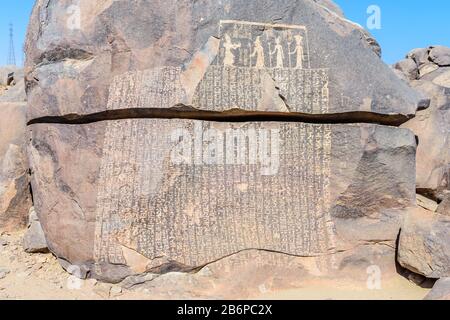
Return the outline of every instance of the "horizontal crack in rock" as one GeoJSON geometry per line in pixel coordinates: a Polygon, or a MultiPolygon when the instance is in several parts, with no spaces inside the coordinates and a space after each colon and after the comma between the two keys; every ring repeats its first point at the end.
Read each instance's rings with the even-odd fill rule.
{"type": "Polygon", "coordinates": [[[29,121],[27,125],[40,124],[68,124],[72,125],[93,123],[97,122],[130,119],[184,119],[223,122],[300,122],[316,124],[339,124],[366,123],[393,126],[400,126],[415,116],[411,115],[409,116],[403,115],[386,115],[360,111],[354,112],[348,112],[333,114],[311,114],[301,113],[263,112],[232,110],[224,112],[202,111],[184,106],[178,106],[176,107],[167,109],[147,108],[137,108],[114,110],[109,110],[85,115],[75,114],[69,114],[61,116],[50,116],[40,117],[29,121]]]}

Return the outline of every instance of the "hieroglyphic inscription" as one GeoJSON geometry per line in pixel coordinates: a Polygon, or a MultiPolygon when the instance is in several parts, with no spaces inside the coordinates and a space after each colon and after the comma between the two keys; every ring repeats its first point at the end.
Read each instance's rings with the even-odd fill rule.
{"type": "Polygon", "coordinates": [[[183,73],[182,67],[163,67],[140,71],[134,71],[115,77],[112,82],[107,110],[134,108],[170,108],[182,104],[186,104],[200,110],[221,111],[236,109],[251,111],[283,111],[265,108],[264,101],[264,94],[276,95],[275,91],[267,93],[268,88],[276,88],[287,105],[284,111],[321,114],[329,112],[330,96],[328,69],[311,69],[310,64],[307,28],[300,26],[277,25],[230,21],[223,21],[220,25],[221,41],[218,55],[198,85],[192,101],[188,100],[181,80],[183,73]]]}
{"type": "MultiPolygon", "coordinates": [[[[191,267],[197,267],[243,250],[258,249],[298,256],[314,256],[327,255],[335,249],[333,223],[329,214],[331,145],[331,126],[294,123],[254,123],[240,124],[179,120],[115,120],[107,123],[98,185],[95,257],[97,263],[127,264],[123,249],[128,248],[151,260],[161,258],[191,267]]],[[[192,103],[195,108],[212,111],[235,109],[266,111],[261,104],[276,87],[290,111],[317,113],[327,113],[329,104],[328,69],[311,69],[307,29],[301,26],[273,25],[231,21],[223,21],[220,26],[221,42],[218,55],[198,85],[192,103]]],[[[115,78],[111,86],[108,109],[141,108],[169,108],[186,99],[181,68],[162,67],[157,69],[133,72],[115,78]]]]}
{"type": "Polygon", "coordinates": [[[251,123],[242,125],[183,120],[148,120],[119,121],[108,123],[104,146],[98,196],[96,256],[97,262],[125,263],[120,246],[130,248],[151,259],[161,257],[189,266],[200,266],[226,256],[248,249],[259,249],[301,256],[312,256],[325,254],[334,248],[332,222],[328,214],[329,171],[331,146],[331,127],[327,125],[314,125],[295,123],[251,123]],[[264,154],[271,158],[271,163],[277,162],[276,171],[264,171],[264,154]],[[188,150],[183,161],[174,157],[178,150],[188,150]],[[226,160],[240,149],[240,160],[226,160]],[[255,144],[250,144],[252,137],[257,137],[257,150],[251,151],[255,144]],[[211,162],[210,154],[224,154],[211,162]],[[213,130],[215,139],[210,139],[213,130]],[[232,141],[233,148],[226,141],[232,141]],[[253,159],[252,152],[258,155],[253,159]]]}
{"type": "Polygon", "coordinates": [[[163,67],[139,71],[132,71],[114,78],[110,87],[107,110],[115,110],[133,108],[170,108],[183,101],[185,97],[185,93],[180,82],[181,68],[175,67],[163,67]]]}
{"type": "Polygon", "coordinates": [[[265,85],[262,81],[262,76],[266,73],[271,77],[288,105],[291,112],[316,113],[320,114],[329,112],[329,86],[328,69],[311,69],[307,28],[303,26],[267,24],[237,21],[221,21],[220,26],[220,36],[222,40],[218,56],[213,66],[209,68],[203,80],[199,85],[193,104],[200,109],[219,110],[234,108],[254,111],[258,110],[265,85]]]}
{"type": "Polygon", "coordinates": [[[275,81],[272,85],[276,85],[280,93],[289,105],[291,112],[314,113],[327,113],[329,103],[328,78],[327,69],[319,69],[315,70],[307,69],[296,70],[284,69],[274,69],[268,70],[228,66],[224,67],[218,66],[211,66],[198,86],[196,94],[194,97],[193,105],[200,109],[217,111],[231,109],[241,109],[251,111],[263,111],[259,108],[263,96],[264,84],[262,80],[265,72],[275,81]]]}

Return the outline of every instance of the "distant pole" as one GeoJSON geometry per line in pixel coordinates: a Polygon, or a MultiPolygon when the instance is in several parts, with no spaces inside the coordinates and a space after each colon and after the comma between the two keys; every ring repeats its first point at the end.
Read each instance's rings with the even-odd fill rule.
{"type": "Polygon", "coordinates": [[[13,25],[14,24],[10,23],[9,28],[9,34],[10,38],[9,51],[7,63],[9,65],[16,65],[15,51],[14,46],[14,38],[13,29],[13,25]]]}

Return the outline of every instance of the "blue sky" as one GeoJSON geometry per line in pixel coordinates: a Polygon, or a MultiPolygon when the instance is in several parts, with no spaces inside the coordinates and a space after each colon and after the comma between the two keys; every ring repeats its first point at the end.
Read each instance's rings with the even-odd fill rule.
{"type": "MultiPolygon", "coordinates": [[[[450,1],[444,0],[335,0],[343,9],[348,18],[366,27],[368,18],[367,9],[370,5],[377,5],[381,10],[381,30],[369,30],[381,44],[383,51],[383,59],[390,64],[403,58],[407,52],[414,48],[438,44],[450,46],[450,1]]],[[[35,0],[0,0],[0,65],[7,62],[9,44],[8,25],[11,21],[14,25],[16,59],[18,64],[22,63],[23,56],[22,51],[28,19],[35,0]]]]}
{"type": "Polygon", "coordinates": [[[16,59],[17,64],[22,64],[23,54],[23,46],[26,30],[33,5],[35,1],[33,0],[0,0],[0,65],[6,64],[9,50],[9,28],[8,26],[10,22],[14,24],[14,36],[16,59]]]}
{"type": "Polygon", "coordinates": [[[381,30],[369,30],[375,37],[382,47],[383,53],[383,59],[390,64],[402,59],[411,49],[426,47],[432,45],[445,45],[450,47],[450,0],[340,0],[334,0],[344,11],[347,18],[358,23],[367,29],[367,8],[371,5],[377,5],[381,10],[381,30]]]}

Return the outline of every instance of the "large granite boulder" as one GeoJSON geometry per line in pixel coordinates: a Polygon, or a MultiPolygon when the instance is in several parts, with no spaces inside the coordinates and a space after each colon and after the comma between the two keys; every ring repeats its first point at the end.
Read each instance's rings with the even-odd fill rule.
{"type": "Polygon", "coordinates": [[[434,214],[427,210],[418,208],[411,211],[406,217],[401,229],[398,253],[398,261],[404,267],[414,272],[422,275],[428,278],[442,278],[450,276],[450,217],[438,214],[434,214]]]}
{"type": "Polygon", "coordinates": [[[403,127],[411,129],[418,137],[419,143],[417,157],[417,187],[420,193],[439,202],[443,200],[446,194],[450,189],[450,67],[442,67],[434,62],[438,59],[443,60],[444,56],[437,53],[446,52],[440,47],[411,50],[405,61],[395,66],[402,71],[412,87],[431,99],[430,108],[418,112],[415,118],[405,123],[403,127]],[[410,70],[403,70],[399,66],[408,64],[412,66],[410,70]],[[417,74],[415,78],[408,77],[412,73],[417,74]]]}
{"type": "Polygon", "coordinates": [[[26,43],[27,59],[26,87],[30,104],[28,116],[31,135],[29,151],[35,205],[50,250],[63,260],[89,271],[91,276],[113,282],[142,273],[197,272],[210,265],[214,271],[210,279],[225,278],[245,274],[250,284],[275,275],[284,286],[310,274],[358,276],[365,284],[368,268],[379,267],[384,276],[395,271],[395,247],[404,209],[415,205],[415,164],[416,138],[410,130],[385,125],[399,125],[428,105],[426,99],[402,81],[374,53],[374,44],[360,27],[344,19],[329,1],[296,0],[152,1],[80,1],[78,7],[71,7],[72,1],[41,1],[35,4],[26,43]],[[71,16],[66,12],[79,12],[80,21],[71,16]]]}
{"type": "Polygon", "coordinates": [[[5,83],[5,90],[0,92],[0,230],[5,230],[9,231],[19,229],[26,226],[27,217],[28,211],[31,205],[31,196],[29,190],[29,178],[26,148],[27,144],[26,111],[26,99],[23,76],[23,71],[13,66],[0,67],[0,86],[5,83]]]}
{"type": "Polygon", "coordinates": [[[73,4],[71,0],[53,1],[41,0],[36,3],[31,20],[26,44],[28,75],[28,94],[30,99],[29,120],[45,117],[59,117],[74,118],[102,112],[115,117],[144,116],[156,116],[162,109],[255,114],[266,112],[301,116],[314,119],[314,115],[325,115],[330,119],[387,122],[398,124],[413,116],[418,108],[428,105],[420,95],[396,78],[394,73],[375,55],[367,41],[367,34],[361,27],[346,20],[325,6],[310,0],[249,0],[204,1],[170,0],[162,5],[158,2],[145,0],[135,1],[132,6],[128,1],[82,1],[74,12],[81,17],[79,21],[67,14],[73,4]]]}
{"type": "Polygon", "coordinates": [[[439,66],[444,67],[450,67],[450,48],[443,46],[436,46],[431,48],[430,49],[430,60],[432,61],[439,66]]]}

